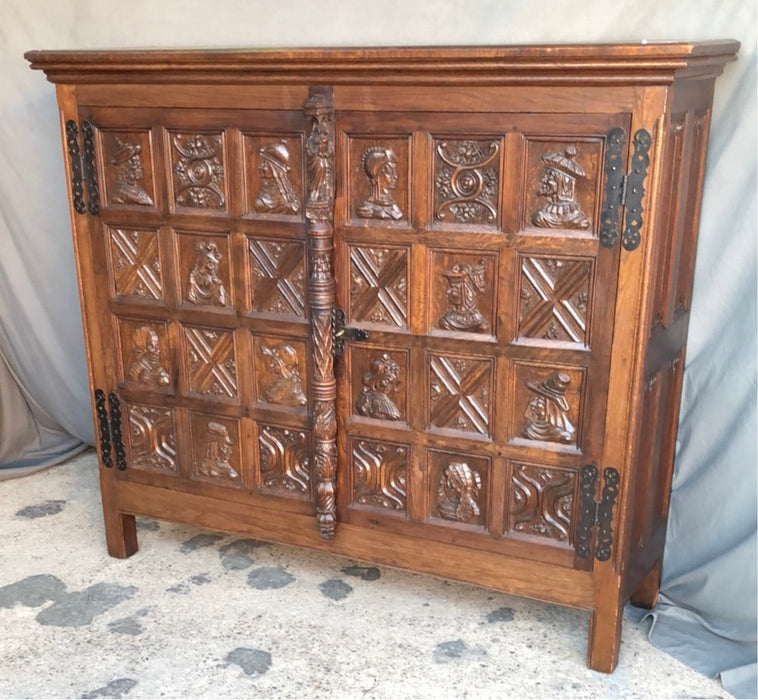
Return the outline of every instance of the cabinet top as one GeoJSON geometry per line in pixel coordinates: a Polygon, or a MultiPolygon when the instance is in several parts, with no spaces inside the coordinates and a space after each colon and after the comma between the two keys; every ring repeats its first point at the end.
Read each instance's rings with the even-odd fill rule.
{"type": "Polygon", "coordinates": [[[623,83],[668,84],[678,77],[714,77],[720,74],[725,63],[735,60],[740,44],[733,39],[701,42],[647,42],[619,44],[577,44],[509,46],[244,49],[142,50],[35,50],[24,53],[32,68],[43,70],[52,83],[231,83],[244,84],[267,83],[353,84],[365,81],[397,85],[567,83],[616,84],[623,83]]]}

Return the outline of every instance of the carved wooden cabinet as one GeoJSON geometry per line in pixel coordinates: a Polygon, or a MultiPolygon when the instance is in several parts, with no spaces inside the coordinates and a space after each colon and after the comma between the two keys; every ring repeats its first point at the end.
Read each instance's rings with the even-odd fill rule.
{"type": "Polygon", "coordinates": [[[100,461],[102,495],[109,552],[122,558],[136,551],[135,515],[151,516],[293,544],[456,579],[591,611],[588,665],[608,673],[616,666],[623,603],[655,604],[661,567],[714,79],[739,48],[733,40],[698,44],[266,51],[29,52],[26,58],[57,85],[100,461]]]}

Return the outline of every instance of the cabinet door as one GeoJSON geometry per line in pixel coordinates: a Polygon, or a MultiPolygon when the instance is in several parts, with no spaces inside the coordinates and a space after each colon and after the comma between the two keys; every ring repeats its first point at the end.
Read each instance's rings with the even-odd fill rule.
{"type": "Polygon", "coordinates": [[[309,362],[310,350],[303,164],[304,117],[300,111],[97,108],[81,108],[82,123],[90,125],[91,146],[83,151],[91,154],[101,210],[90,218],[94,273],[104,278],[97,307],[110,331],[102,334],[108,347],[89,349],[95,367],[105,356],[115,358],[109,390],[120,403],[123,467],[120,477],[231,498],[247,498],[251,495],[285,498],[286,507],[312,510],[309,362]]]}
{"type": "Polygon", "coordinates": [[[601,454],[619,245],[608,249],[599,243],[606,180],[603,165],[612,154],[622,173],[626,155],[609,153],[611,129],[629,129],[629,115],[372,113],[344,112],[338,116],[338,170],[343,174],[337,199],[335,257],[338,301],[349,325],[367,331],[367,341],[349,343],[338,365],[339,519],[420,537],[589,568],[587,553],[577,556],[581,468],[601,454]]]}

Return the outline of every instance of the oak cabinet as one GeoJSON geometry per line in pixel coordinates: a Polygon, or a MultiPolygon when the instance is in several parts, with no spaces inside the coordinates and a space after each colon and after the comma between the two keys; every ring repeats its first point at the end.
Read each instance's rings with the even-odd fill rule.
{"type": "Polygon", "coordinates": [[[266,51],[29,51],[27,59],[57,85],[90,374],[108,549],[114,557],[136,552],[135,514],[265,538],[456,579],[591,611],[588,664],[609,673],[616,664],[623,604],[655,604],[661,567],[714,80],[739,47],[733,40],[698,44],[266,51]]]}

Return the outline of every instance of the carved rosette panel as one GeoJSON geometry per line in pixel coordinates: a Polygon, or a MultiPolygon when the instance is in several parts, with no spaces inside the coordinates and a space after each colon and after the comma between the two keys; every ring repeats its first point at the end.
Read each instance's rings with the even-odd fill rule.
{"type": "Polygon", "coordinates": [[[307,405],[306,358],[306,343],[293,340],[283,340],[279,338],[268,338],[256,337],[254,340],[255,350],[256,392],[259,400],[265,402],[282,406],[301,407],[307,405]]]}
{"type": "Polygon", "coordinates": [[[299,135],[293,136],[282,136],[245,134],[244,138],[245,160],[245,182],[247,187],[245,211],[259,217],[269,217],[277,219],[302,219],[303,209],[302,139],[299,135]]]}
{"type": "Polygon", "coordinates": [[[249,257],[252,275],[252,307],[255,312],[266,312],[301,317],[305,317],[305,269],[303,244],[299,242],[288,242],[257,239],[250,239],[248,243],[249,257]]]}
{"type": "Polygon", "coordinates": [[[485,526],[487,517],[489,459],[484,457],[444,452],[430,451],[429,456],[431,515],[436,518],[481,527],[485,526]]]}
{"type": "Polygon", "coordinates": [[[191,414],[191,447],[192,451],[191,468],[191,476],[195,479],[208,480],[241,488],[242,483],[239,425],[236,420],[201,414],[191,414]]]}
{"type": "Polygon", "coordinates": [[[493,335],[495,330],[496,285],[494,281],[497,274],[497,256],[490,254],[472,255],[454,251],[438,251],[431,251],[432,302],[429,308],[428,328],[436,331],[463,332],[487,335],[493,335]]]}
{"type": "Polygon", "coordinates": [[[145,230],[108,228],[108,249],[110,261],[112,292],[118,297],[132,297],[141,301],[159,301],[164,299],[162,269],[158,235],[157,230],[145,230]]]}
{"type": "Polygon", "coordinates": [[[176,206],[197,209],[226,209],[226,204],[223,135],[219,133],[203,133],[197,134],[171,133],[170,138],[173,175],[174,198],[176,206]]]}
{"type": "Polygon", "coordinates": [[[353,500],[354,504],[380,507],[392,511],[405,511],[407,504],[407,488],[408,446],[399,444],[355,439],[351,445],[353,488],[353,500]]]}
{"type": "Polygon", "coordinates": [[[150,390],[160,390],[169,389],[172,384],[168,335],[165,323],[132,319],[119,319],[119,328],[123,373],[123,380],[150,390]]]}
{"type": "Polygon", "coordinates": [[[407,268],[408,252],[407,248],[365,248],[354,246],[350,248],[350,268],[351,294],[350,319],[356,321],[363,321],[397,327],[407,327],[407,293],[408,277],[407,268]]]}
{"type": "Polygon", "coordinates": [[[509,529],[518,533],[533,535],[568,543],[571,535],[571,520],[573,511],[576,474],[571,470],[522,464],[513,464],[512,469],[509,529]]]}
{"type": "Polygon", "coordinates": [[[232,331],[193,327],[184,327],[187,379],[187,390],[191,393],[229,399],[237,399],[238,391],[234,336],[232,331]]]}
{"type": "Polygon", "coordinates": [[[499,201],[499,176],[501,143],[496,140],[436,140],[434,146],[434,218],[436,222],[445,223],[497,226],[499,201]]]}
{"type": "Polygon", "coordinates": [[[314,472],[316,483],[316,515],[321,537],[334,538],[336,525],[336,507],[335,484],[337,452],[336,439],[336,384],[333,368],[333,339],[332,322],[335,306],[335,282],[332,267],[334,228],[335,162],[334,109],[332,89],[323,88],[311,93],[303,108],[310,131],[305,143],[307,200],[305,209],[308,227],[309,263],[308,294],[311,312],[311,330],[313,361],[311,389],[313,397],[313,410],[314,472]]]}
{"type": "Polygon", "coordinates": [[[493,374],[493,363],[492,359],[470,357],[429,355],[429,422],[432,427],[445,428],[480,435],[490,435],[490,414],[493,374]]]}
{"type": "Polygon", "coordinates": [[[166,409],[134,404],[129,404],[127,408],[129,427],[128,435],[129,463],[130,467],[162,473],[177,473],[175,429],[173,413],[170,409],[166,409]]]}
{"type": "Polygon", "coordinates": [[[261,488],[308,496],[310,492],[310,443],[308,431],[264,425],[259,425],[258,442],[261,477],[261,488]]]}
{"type": "Polygon", "coordinates": [[[589,345],[588,329],[591,312],[593,265],[592,261],[585,259],[535,257],[521,257],[520,294],[520,306],[518,336],[522,338],[531,338],[547,341],[561,341],[589,345]]]}
{"type": "Polygon", "coordinates": [[[103,154],[104,178],[106,194],[106,200],[109,205],[122,205],[154,208],[155,202],[150,135],[147,131],[114,132],[108,131],[101,131],[103,154]]]}

